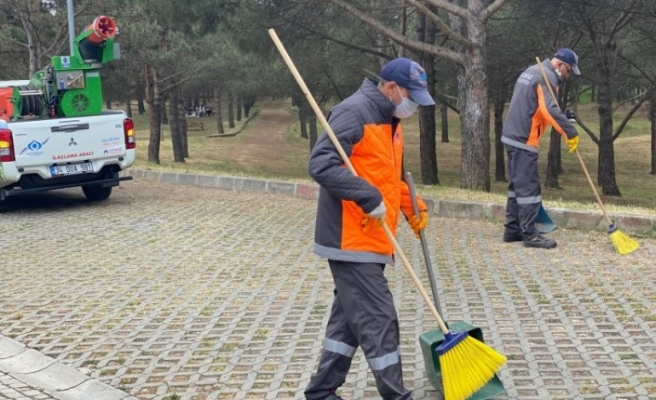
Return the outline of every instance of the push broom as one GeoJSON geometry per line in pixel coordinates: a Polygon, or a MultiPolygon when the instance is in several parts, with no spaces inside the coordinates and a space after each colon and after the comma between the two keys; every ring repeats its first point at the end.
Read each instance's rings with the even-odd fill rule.
{"type": "MultiPolygon", "coordinates": [[[[592,180],[578,149],[575,150],[576,154],[589,184],[590,185],[602,212],[609,226],[608,231],[612,243],[617,253],[625,255],[636,251],[639,247],[639,243],[635,241],[619,230],[615,223],[610,219],[603,203],[592,180]]],[[[543,79],[555,104],[558,105],[558,101],[548,80],[540,59],[535,57],[543,79]]]]}
{"type": "MultiPolygon", "coordinates": [[[[483,386],[490,380],[506,361],[506,358],[487,345],[468,336],[467,332],[450,332],[429,297],[385,221],[382,221],[382,226],[396,253],[402,261],[407,271],[436,320],[445,337],[445,341],[437,350],[443,370],[443,377],[446,400],[464,400],[483,386]]],[[[270,28],[268,32],[321,123],[340,156],[351,172],[356,176],[358,175],[349,159],[295,66],[274,30],[270,28]]]]}
{"type": "MultiPolygon", "coordinates": [[[[437,359],[437,354],[435,350],[446,340],[441,330],[433,330],[422,333],[419,337],[420,346],[424,355],[424,359],[426,368],[426,375],[430,383],[438,390],[444,390],[443,375],[441,365],[437,359]]],[[[465,331],[471,337],[484,343],[482,329],[463,321],[454,321],[450,324],[446,319],[446,317],[441,308],[437,288],[426,237],[424,230],[419,230],[419,237],[435,306],[441,317],[445,320],[445,324],[450,330],[461,331],[465,331]]],[[[496,375],[484,385],[484,386],[468,397],[468,400],[484,400],[496,397],[504,393],[505,389],[500,379],[496,375]]],[[[416,218],[420,218],[420,211],[416,196],[416,190],[411,172],[405,172],[405,180],[409,190],[413,205],[413,210],[416,218]]]]}

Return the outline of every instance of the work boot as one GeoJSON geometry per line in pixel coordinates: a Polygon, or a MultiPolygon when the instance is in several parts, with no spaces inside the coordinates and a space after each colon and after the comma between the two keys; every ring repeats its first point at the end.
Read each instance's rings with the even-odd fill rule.
{"type": "Polygon", "coordinates": [[[504,229],[503,238],[503,242],[509,243],[523,241],[523,238],[520,232],[513,232],[505,230],[504,229]]]}
{"type": "Polygon", "coordinates": [[[522,241],[525,247],[543,248],[548,249],[554,248],[557,246],[557,242],[551,239],[545,237],[539,234],[531,238],[527,238],[522,241]]]}

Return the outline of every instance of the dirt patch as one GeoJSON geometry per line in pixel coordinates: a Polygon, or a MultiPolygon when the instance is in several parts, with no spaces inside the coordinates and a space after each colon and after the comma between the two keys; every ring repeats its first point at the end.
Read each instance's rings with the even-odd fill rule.
{"type": "Polygon", "coordinates": [[[251,167],[255,164],[260,164],[269,166],[273,163],[280,160],[281,155],[290,152],[296,152],[298,148],[288,143],[285,136],[288,126],[295,122],[295,118],[284,108],[281,105],[271,104],[262,107],[258,113],[248,133],[241,142],[239,147],[235,148],[232,156],[242,167],[251,167]]]}

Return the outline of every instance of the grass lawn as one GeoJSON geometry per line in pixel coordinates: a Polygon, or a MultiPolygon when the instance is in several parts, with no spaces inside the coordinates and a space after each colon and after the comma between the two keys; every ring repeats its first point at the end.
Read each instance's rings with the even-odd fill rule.
{"type": "MultiPolygon", "coordinates": [[[[175,170],[193,173],[250,176],[290,181],[310,181],[306,171],[306,166],[309,147],[307,139],[300,138],[299,122],[288,125],[285,135],[287,149],[271,149],[271,159],[252,163],[246,168],[235,162],[250,134],[250,129],[257,121],[258,115],[236,136],[223,138],[210,138],[206,136],[217,133],[216,121],[214,117],[196,119],[204,122],[206,131],[192,131],[188,133],[190,158],[183,164],[172,162],[172,151],[168,126],[163,127],[163,137],[160,155],[161,163],[157,165],[147,162],[148,132],[148,114],[140,115],[135,114],[134,118],[138,137],[138,157],[134,168],[143,169],[175,170]],[[270,172],[275,164],[277,173],[273,176],[270,172]]],[[[646,112],[642,110],[635,115],[615,142],[616,178],[623,197],[602,197],[610,212],[632,213],[656,215],[656,176],[650,174],[650,124],[646,117],[646,112]]],[[[449,110],[449,143],[442,143],[438,132],[437,152],[440,186],[420,185],[419,144],[418,122],[415,116],[404,123],[406,150],[406,170],[413,172],[419,193],[429,197],[459,199],[505,203],[506,183],[494,181],[494,145],[490,161],[492,188],[490,193],[459,189],[461,141],[458,116],[449,110]]],[[[558,178],[562,189],[543,189],[544,206],[599,211],[598,205],[575,155],[564,151],[562,157],[565,173],[558,178]]],[[[592,139],[580,128],[581,140],[579,150],[592,177],[596,183],[598,148],[592,139]]],[[[594,131],[598,129],[595,104],[579,105],[578,115],[594,131]]],[[[543,183],[546,171],[549,134],[541,140],[540,157],[540,172],[543,183]]],[[[223,115],[227,134],[241,129],[244,119],[232,129],[227,129],[227,115],[223,115]]],[[[625,116],[627,106],[615,113],[615,124],[625,116]]],[[[277,106],[291,108],[288,102],[277,102],[277,106]]],[[[260,107],[271,105],[263,102],[260,107]]]]}

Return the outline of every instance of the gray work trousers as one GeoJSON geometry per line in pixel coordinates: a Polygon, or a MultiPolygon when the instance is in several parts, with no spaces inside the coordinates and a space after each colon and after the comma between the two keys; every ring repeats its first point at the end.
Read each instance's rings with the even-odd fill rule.
{"type": "Polygon", "coordinates": [[[506,145],[509,179],[505,229],[508,234],[521,234],[524,240],[533,238],[539,234],[535,225],[535,221],[539,212],[542,201],[541,194],[541,188],[538,167],[538,153],[506,145]]]}
{"type": "Polygon", "coordinates": [[[312,377],[305,391],[306,400],[322,399],[342,386],[350,369],[352,359],[358,347],[362,348],[375,379],[378,391],[384,400],[412,400],[412,393],[405,389],[403,382],[400,348],[399,326],[397,314],[384,272],[384,264],[372,263],[359,263],[328,260],[335,286],[333,304],[327,327],[317,372],[312,377]]]}

